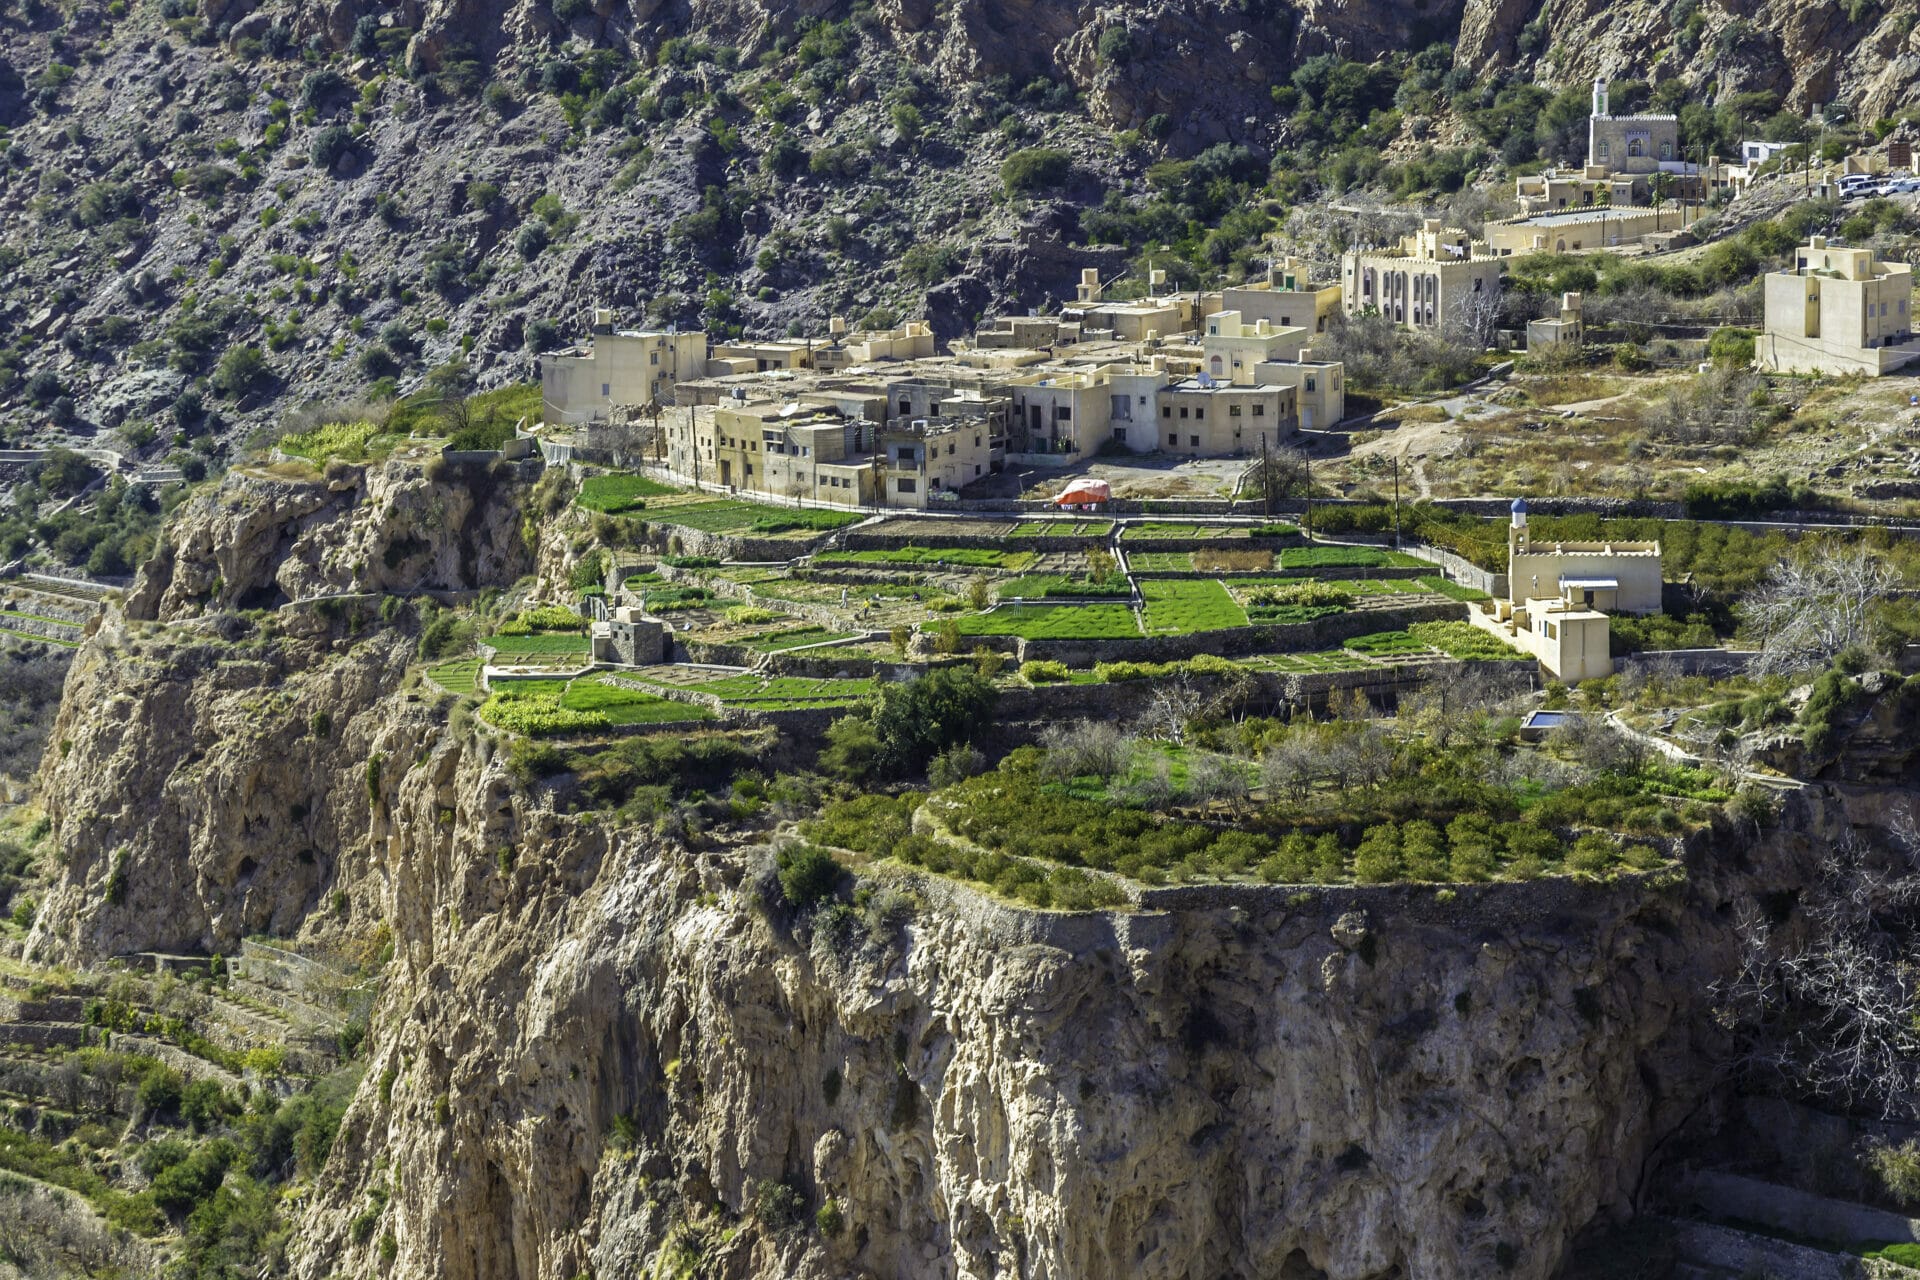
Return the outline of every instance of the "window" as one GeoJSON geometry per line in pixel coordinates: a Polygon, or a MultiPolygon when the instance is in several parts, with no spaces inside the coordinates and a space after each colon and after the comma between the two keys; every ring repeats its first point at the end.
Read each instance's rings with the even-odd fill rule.
{"type": "Polygon", "coordinates": [[[1205,415],[1205,411],[1204,407],[1196,407],[1194,413],[1195,420],[1204,420],[1205,415]]]}
{"type": "Polygon", "coordinates": [[[947,452],[950,457],[956,453],[956,445],[951,442],[948,445],[947,452]]]}
{"type": "Polygon", "coordinates": [[[982,468],[980,464],[975,464],[973,470],[974,474],[976,477],[982,474],[982,468]]]}
{"type": "Polygon", "coordinates": [[[1169,433],[1167,439],[1167,443],[1169,447],[1176,447],[1178,438],[1177,434],[1169,433]]]}
{"type": "Polygon", "coordinates": [[[1169,406],[1162,406],[1162,416],[1164,420],[1172,417],[1172,408],[1169,406]]]}
{"type": "Polygon", "coordinates": [[[656,367],[659,363],[659,357],[658,352],[650,353],[650,364],[656,367]]]}
{"type": "Polygon", "coordinates": [[[982,436],[977,432],[974,438],[974,447],[979,448],[982,442],[982,436]]]}
{"type": "Polygon", "coordinates": [[[1285,316],[1283,315],[1280,320],[1280,324],[1283,326],[1291,326],[1291,321],[1290,316],[1285,316]]]}
{"type": "Polygon", "coordinates": [[[1147,403],[1147,397],[1143,394],[1138,397],[1138,404],[1144,407],[1147,403]]]}
{"type": "Polygon", "coordinates": [[[1126,432],[1126,428],[1115,428],[1112,433],[1112,437],[1115,442],[1123,444],[1127,442],[1126,432]]]}
{"type": "Polygon", "coordinates": [[[1186,420],[1189,416],[1189,408],[1183,405],[1179,410],[1179,417],[1186,420]]]}
{"type": "Polygon", "coordinates": [[[1310,393],[1315,392],[1316,388],[1316,378],[1312,375],[1308,375],[1305,380],[1305,390],[1310,393]]]}
{"type": "Polygon", "coordinates": [[[1234,404],[1229,407],[1229,413],[1231,417],[1238,417],[1242,416],[1242,409],[1240,405],[1234,404]]]}
{"type": "Polygon", "coordinates": [[[940,408],[938,402],[932,402],[929,407],[929,416],[940,416],[940,408]]]}
{"type": "Polygon", "coordinates": [[[1191,447],[1199,448],[1200,441],[1200,437],[1197,435],[1192,435],[1189,437],[1191,447]]]}
{"type": "Polygon", "coordinates": [[[1610,145],[1608,141],[1603,140],[1598,143],[1598,153],[1597,158],[1601,161],[1606,161],[1610,159],[1610,145]]]}
{"type": "Polygon", "coordinates": [[[1054,417],[1055,421],[1067,421],[1071,419],[1071,409],[1067,406],[1059,405],[1055,407],[1054,417]]]}
{"type": "Polygon", "coordinates": [[[751,478],[753,474],[753,465],[747,462],[744,466],[744,475],[749,478],[751,478]]]}
{"type": "Polygon", "coordinates": [[[902,477],[896,480],[896,491],[900,493],[917,493],[917,483],[915,479],[902,477]]]}
{"type": "Polygon", "coordinates": [[[910,400],[903,399],[899,402],[898,413],[903,416],[910,414],[911,410],[910,400]]]}
{"type": "Polygon", "coordinates": [[[1663,160],[1672,160],[1673,143],[1662,141],[1660,148],[1660,158],[1663,160]]]}
{"type": "Polygon", "coordinates": [[[610,397],[610,384],[603,382],[602,387],[601,396],[604,398],[610,397]]]}
{"type": "Polygon", "coordinates": [[[1252,406],[1252,416],[1257,417],[1264,417],[1264,404],[1257,403],[1252,406]]]}

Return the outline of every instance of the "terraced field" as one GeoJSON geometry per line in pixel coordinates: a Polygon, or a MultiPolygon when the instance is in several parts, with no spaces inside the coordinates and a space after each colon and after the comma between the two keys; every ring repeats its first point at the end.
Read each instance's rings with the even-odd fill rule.
{"type": "Polygon", "coordinates": [[[1247,614],[1218,580],[1204,580],[1142,580],[1139,585],[1144,601],[1144,624],[1148,635],[1179,635],[1248,625],[1247,614]]]}
{"type": "Polygon", "coordinates": [[[1140,633],[1132,608],[1126,605],[1097,603],[1086,605],[1027,605],[1005,606],[989,612],[958,617],[954,621],[961,635],[1004,635],[1035,639],[1108,639],[1137,637],[1140,633]]]}

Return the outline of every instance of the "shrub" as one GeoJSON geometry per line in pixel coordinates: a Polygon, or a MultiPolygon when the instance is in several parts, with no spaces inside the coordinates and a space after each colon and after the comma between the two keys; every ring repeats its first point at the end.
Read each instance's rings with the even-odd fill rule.
{"type": "Polygon", "coordinates": [[[840,864],[825,850],[813,845],[800,844],[784,846],[778,853],[776,862],[783,899],[791,906],[804,910],[814,906],[834,893],[844,873],[840,864]]]}
{"type": "Polygon", "coordinates": [[[242,400],[266,384],[270,377],[270,369],[260,349],[254,346],[237,346],[229,349],[221,359],[209,380],[214,390],[231,400],[242,400]]]}
{"type": "Polygon", "coordinates": [[[805,1213],[805,1197],[797,1188],[782,1182],[767,1181],[760,1183],[755,1192],[753,1204],[754,1216],[764,1226],[773,1231],[785,1230],[799,1223],[805,1213]]]}
{"type": "Polygon", "coordinates": [[[184,1093],[180,1075],[168,1068],[161,1067],[148,1071],[138,1087],[137,1098],[142,1111],[149,1117],[158,1117],[177,1113],[184,1093]]]}
{"type": "Polygon", "coordinates": [[[1050,660],[1029,660],[1022,663],[1019,669],[1019,674],[1030,683],[1065,682],[1070,678],[1069,668],[1062,662],[1050,660]]]}
{"type": "Polygon", "coordinates": [[[309,149],[309,158],[314,166],[323,170],[331,170],[341,157],[354,149],[355,141],[350,129],[343,125],[326,126],[315,134],[309,149]]]}
{"type": "Polygon", "coordinates": [[[1706,348],[1708,356],[1717,362],[1743,368],[1754,363],[1756,332],[1749,329],[1730,327],[1720,327],[1711,334],[1706,348]]]}
{"type": "Polygon", "coordinates": [[[1114,25],[1107,28],[1102,32],[1097,45],[1098,54],[1104,60],[1118,66],[1124,66],[1133,60],[1136,52],[1134,42],[1130,32],[1124,25],[1114,25]]]}
{"type": "Polygon", "coordinates": [[[1001,178],[1009,194],[1032,194],[1060,187],[1067,181],[1071,171],[1071,158],[1066,151],[1049,148],[1028,148],[1012,153],[1001,165],[1001,178]]]}
{"type": "Polygon", "coordinates": [[[1870,1148],[1865,1157],[1867,1165],[1877,1178],[1888,1197],[1903,1207],[1911,1207],[1920,1203],[1920,1140],[1909,1139],[1902,1144],[1878,1144],[1870,1148]]]}

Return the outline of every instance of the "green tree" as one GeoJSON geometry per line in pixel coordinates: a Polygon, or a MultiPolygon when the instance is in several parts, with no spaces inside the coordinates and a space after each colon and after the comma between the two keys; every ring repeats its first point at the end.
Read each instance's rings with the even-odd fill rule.
{"type": "Polygon", "coordinates": [[[1001,178],[1009,194],[1033,194],[1058,188],[1067,181],[1071,173],[1071,158],[1066,151],[1050,148],[1028,148],[1013,152],[1001,165],[1001,178]]]}

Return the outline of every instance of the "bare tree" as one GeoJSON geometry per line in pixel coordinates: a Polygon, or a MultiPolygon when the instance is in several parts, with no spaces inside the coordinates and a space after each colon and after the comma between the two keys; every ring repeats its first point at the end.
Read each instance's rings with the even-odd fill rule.
{"type": "Polygon", "coordinates": [[[1183,674],[1173,680],[1160,683],[1136,724],[1140,734],[1147,738],[1167,741],[1175,745],[1183,745],[1189,723],[1203,712],[1209,700],[1187,675],[1183,674]]]}
{"type": "Polygon", "coordinates": [[[1446,336],[1477,351],[1484,351],[1493,345],[1504,307],[1503,297],[1504,289],[1496,277],[1486,288],[1467,293],[1451,308],[1446,327],[1446,336]]]}
{"type": "Polygon", "coordinates": [[[1321,771],[1319,755],[1310,733],[1296,731],[1288,735],[1267,752],[1261,763],[1263,785],[1270,799],[1284,796],[1298,803],[1306,800],[1321,771]]]}
{"type": "Polygon", "coordinates": [[[1742,616],[1763,641],[1756,669],[1765,672],[1789,671],[1825,665],[1844,650],[1868,644],[1870,614],[1875,604],[1900,584],[1900,575],[1883,557],[1863,545],[1824,543],[1816,550],[1775,565],[1764,581],[1741,601],[1742,616]]]}
{"type": "Polygon", "coordinates": [[[1920,1093],[1920,1032],[1911,1013],[1920,994],[1920,979],[1909,960],[1916,937],[1916,907],[1920,905],[1920,835],[1909,807],[1890,823],[1888,848],[1879,851],[1851,831],[1837,841],[1823,862],[1817,883],[1802,901],[1807,925],[1799,939],[1783,939],[1760,911],[1745,911],[1736,924],[1742,959],[1735,976],[1714,988],[1722,1021],[1745,1034],[1744,1067],[1773,1075],[1801,1094],[1850,1108],[1873,1106],[1887,1116],[1914,1116],[1920,1093]]]}
{"type": "Polygon", "coordinates": [[[1111,723],[1087,720],[1068,725],[1050,725],[1040,734],[1039,743],[1047,753],[1045,765],[1048,772],[1063,778],[1090,775],[1108,780],[1124,770],[1132,754],[1133,742],[1111,723]]]}
{"type": "Polygon", "coordinates": [[[1188,785],[1191,796],[1197,802],[1224,801],[1236,811],[1247,796],[1249,789],[1246,773],[1239,761],[1216,753],[1202,753],[1190,757],[1188,772],[1188,785]]]}
{"type": "Polygon", "coordinates": [[[1243,474],[1241,488],[1271,502],[1282,501],[1305,491],[1310,477],[1307,459],[1301,451],[1289,447],[1269,449],[1256,456],[1243,474]]]}

